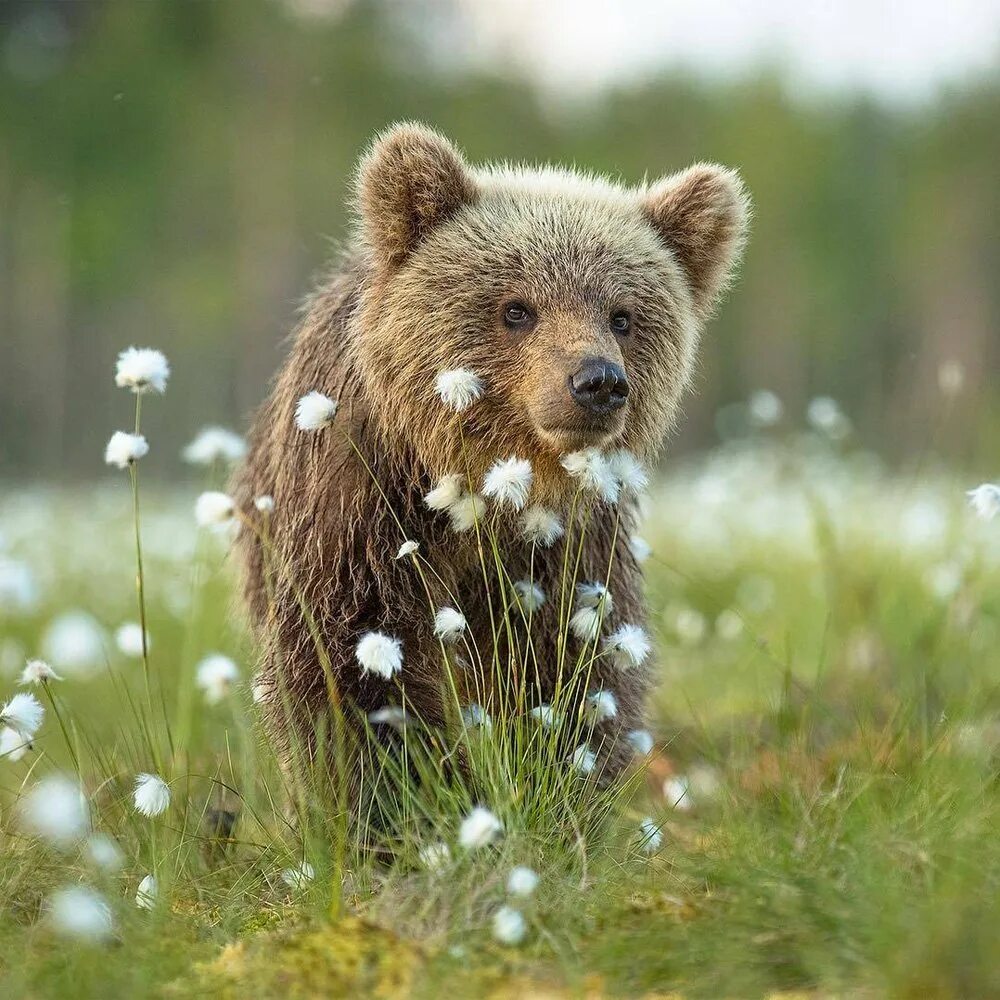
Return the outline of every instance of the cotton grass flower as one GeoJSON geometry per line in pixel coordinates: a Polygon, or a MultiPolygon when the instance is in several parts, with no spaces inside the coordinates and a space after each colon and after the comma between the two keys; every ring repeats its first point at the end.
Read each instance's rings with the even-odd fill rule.
{"type": "Polygon", "coordinates": [[[548,704],[544,704],[533,707],[528,714],[532,719],[545,728],[552,728],[558,723],[559,719],[558,713],[548,704]]]}
{"type": "Polygon", "coordinates": [[[147,910],[151,910],[155,908],[159,894],[159,887],[158,882],[154,875],[148,874],[143,877],[138,886],[135,898],[135,903],[137,907],[147,910]]]}
{"type": "Polygon", "coordinates": [[[462,821],[459,832],[459,842],[463,849],[469,851],[478,850],[490,845],[503,835],[503,825],[499,818],[488,808],[481,806],[475,806],[462,821]]]}
{"type": "Polygon", "coordinates": [[[641,564],[647,561],[650,557],[652,553],[652,548],[646,539],[638,535],[632,534],[629,539],[629,548],[636,561],[641,564]]]}
{"type": "Polygon", "coordinates": [[[771,427],[780,422],[784,412],[784,407],[780,398],[771,390],[758,390],[751,395],[747,407],[751,421],[758,427],[771,427]]]}
{"type": "Polygon", "coordinates": [[[126,388],[137,394],[142,394],[152,391],[163,395],[170,375],[169,363],[163,353],[155,349],[130,347],[119,354],[116,365],[115,382],[118,387],[126,388]]]}
{"type": "Polygon", "coordinates": [[[225,655],[216,653],[207,656],[201,660],[196,669],[196,684],[203,692],[206,702],[211,705],[217,704],[225,699],[240,676],[240,672],[234,661],[225,655]]]}
{"type": "Polygon", "coordinates": [[[515,866],[509,873],[506,885],[507,893],[512,896],[527,898],[534,894],[539,882],[539,876],[534,870],[526,866],[515,866]]]}
{"type": "Polygon", "coordinates": [[[734,641],[742,634],[744,626],[743,620],[739,613],[732,609],[724,609],[717,617],[715,621],[715,631],[719,638],[725,641],[734,641]]]}
{"type": "Polygon", "coordinates": [[[42,779],[20,800],[19,809],[22,823],[27,831],[61,848],[69,847],[89,832],[89,810],[81,788],[79,784],[61,775],[53,775],[42,779]]]}
{"type": "Polygon", "coordinates": [[[483,394],[484,386],[480,377],[470,370],[465,368],[457,368],[440,372],[436,377],[435,386],[436,391],[446,406],[457,412],[461,412],[478,400],[483,394]]]}
{"type": "Polygon", "coordinates": [[[467,628],[467,620],[463,614],[453,607],[446,606],[439,609],[435,614],[433,631],[436,638],[448,643],[456,643],[467,628]]]}
{"type": "Polygon", "coordinates": [[[125,858],[123,853],[115,841],[105,833],[96,833],[88,837],[85,846],[85,854],[89,861],[96,867],[110,873],[116,873],[124,867],[125,858]]]}
{"type": "Polygon", "coordinates": [[[220,532],[232,527],[236,517],[236,504],[234,499],[227,494],[219,491],[207,491],[200,494],[196,501],[194,510],[196,523],[201,527],[220,532]]]}
{"type": "Polygon", "coordinates": [[[113,921],[110,908],[102,896],[94,890],[81,886],[74,886],[56,891],[49,897],[46,907],[48,921],[55,931],[64,936],[94,942],[108,939],[113,934],[113,921]]]}
{"type": "Polygon", "coordinates": [[[375,674],[389,680],[401,671],[403,660],[402,644],[400,640],[380,632],[372,631],[363,635],[356,647],[355,654],[363,674],[375,674]]]}
{"type": "Polygon", "coordinates": [[[69,675],[86,676],[105,662],[105,634],[97,620],[87,612],[75,610],[60,614],[46,627],[41,644],[41,651],[45,659],[57,669],[69,675]]]}
{"type": "Polygon", "coordinates": [[[595,448],[588,448],[565,454],[560,460],[562,466],[571,477],[579,482],[581,488],[596,494],[609,503],[617,502],[620,492],[620,484],[606,458],[595,448]]]}
{"type": "Polygon", "coordinates": [[[605,689],[601,689],[590,693],[586,700],[586,712],[589,721],[594,724],[599,724],[613,719],[618,714],[618,707],[617,700],[613,692],[605,689]]]}
{"type": "Polygon", "coordinates": [[[629,731],[626,738],[629,744],[637,756],[647,756],[652,750],[654,746],[654,741],[652,735],[649,731],[642,729],[629,731]]]}
{"type": "Polygon", "coordinates": [[[388,725],[402,733],[410,720],[408,713],[401,706],[386,706],[368,713],[368,722],[373,725],[388,725]]]}
{"type": "Polygon", "coordinates": [[[545,593],[539,585],[529,580],[519,580],[514,582],[513,588],[520,606],[525,613],[532,613],[538,610],[543,606],[545,599],[545,593]]]}
{"type": "Polygon", "coordinates": [[[400,547],[395,557],[396,560],[402,559],[417,552],[419,549],[419,543],[413,540],[406,540],[400,547]]]}
{"type": "Polygon", "coordinates": [[[464,723],[467,728],[481,728],[488,729],[492,727],[492,719],[486,710],[480,705],[476,703],[472,703],[462,708],[461,715],[464,723]]]}
{"type": "Polygon", "coordinates": [[[551,547],[564,533],[564,526],[555,511],[540,505],[532,505],[523,512],[521,519],[521,527],[523,535],[529,542],[544,547],[551,547]]]}
{"type": "Polygon", "coordinates": [[[11,762],[16,762],[23,758],[31,746],[30,740],[12,728],[4,726],[0,731],[0,759],[11,762]]]}
{"type": "Polygon", "coordinates": [[[807,420],[818,431],[828,436],[833,440],[841,440],[849,434],[851,426],[850,421],[842,411],[838,403],[830,397],[822,396],[813,399],[809,404],[807,410],[807,420]]]}
{"type": "Polygon", "coordinates": [[[219,461],[233,464],[242,460],[247,452],[247,444],[241,436],[230,430],[217,426],[210,426],[202,429],[197,435],[183,450],[182,455],[185,461],[192,464],[207,466],[219,461]]]}
{"type": "Polygon", "coordinates": [[[319,431],[330,425],[336,414],[338,407],[338,402],[318,391],[311,391],[297,401],[295,411],[295,424],[298,429],[309,432],[319,431]]]}
{"type": "Polygon", "coordinates": [[[431,872],[439,872],[451,863],[451,851],[447,844],[442,842],[438,842],[422,846],[418,853],[418,858],[422,867],[431,872]]]}
{"type": "Polygon", "coordinates": [[[433,489],[424,496],[424,503],[429,509],[437,511],[447,511],[465,495],[465,479],[461,474],[453,473],[444,476],[437,483],[433,489]]]}
{"type": "Polygon", "coordinates": [[[527,932],[526,922],[520,911],[510,906],[502,906],[494,914],[492,924],[494,937],[500,942],[506,945],[517,945],[523,941],[527,932]]]}
{"type": "Polygon", "coordinates": [[[116,430],[109,440],[106,446],[104,457],[106,464],[115,466],[120,469],[124,469],[134,462],[148,454],[149,447],[145,437],[140,434],[135,434],[116,430]]]}
{"type": "Polygon", "coordinates": [[[303,861],[294,868],[286,869],[282,871],[281,876],[282,880],[291,888],[297,891],[302,891],[315,879],[315,869],[308,861],[303,861]]]}
{"type": "Polygon", "coordinates": [[[267,494],[263,494],[254,499],[253,504],[256,510],[260,513],[265,515],[269,515],[274,512],[275,503],[273,497],[267,494]]]}
{"type": "Polygon", "coordinates": [[[153,818],[165,812],[169,806],[171,797],[169,786],[159,776],[148,773],[139,773],[136,778],[133,795],[133,800],[135,811],[148,818],[153,818]]]}
{"type": "Polygon", "coordinates": [[[48,663],[40,659],[32,659],[27,662],[21,674],[20,683],[25,684],[42,684],[50,681],[63,679],[48,663]]]}
{"type": "Polygon", "coordinates": [[[596,640],[600,634],[601,620],[600,612],[596,608],[588,607],[579,607],[570,618],[569,627],[574,636],[582,642],[588,643],[596,640]]]}
{"type": "Polygon", "coordinates": [[[19,692],[11,697],[0,711],[0,722],[12,729],[29,740],[34,736],[43,721],[45,708],[32,693],[19,692]]]}
{"type": "Polygon", "coordinates": [[[984,483],[966,493],[970,504],[976,515],[985,521],[992,521],[1000,511],[1000,485],[989,483],[984,483]]]}
{"type": "Polygon", "coordinates": [[[500,506],[508,506],[515,510],[522,510],[526,504],[533,478],[532,465],[528,460],[512,457],[498,461],[488,470],[484,478],[482,492],[485,497],[495,500],[500,506]]]}
{"type": "Polygon", "coordinates": [[[486,511],[486,504],[484,498],[480,495],[466,493],[448,509],[452,529],[458,532],[464,532],[470,530],[483,521],[486,511]]]}
{"type": "Polygon", "coordinates": [[[604,584],[596,582],[584,582],[577,585],[576,590],[576,599],[578,606],[597,609],[601,609],[606,614],[611,612],[613,608],[613,602],[611,594],[604,584]]]}
{"type": "MultiPolygon", "coordinates": [[[[144,655],[143,644],[143,629],[139,623],[125,623],[118,628],[115,633],[115,642],[118,649],[124,656],[131,658],[140,658],[144,655]]],[[[151,645],[149,636],[147,631],[145,638],[147,652],[151,645]]]]}
{"type": "Polygon", "coordinates": [[[635,496],[644,492],[649,487],[649,478],[648,474],[639,461],[630,451],[620,449],[610,453],[605,459],[610,473],[617,481],[621,492],[635,496]]]}
{"type": "Polygon", "coordinates": [[[663,794],[667,804],[679,811],[688,812],[693,806],[693,802],[690,792],[690,782],[686,777],[677,776],[666,779],[663,784],[663,794]]]}
{"type": "Polygon", "coordinates": [[[956,396],[961,392],[965,382],[965,368],[960,361],[952,359],[941,363],[938,368],[937,375],[938,385],[942,394],[949,398],[956,396]]]}
{"type": "Polygon", "coordinates": [[[618,669],[627,670],[641,665],[647,658],[651,650],[651,644],[647,633],[641,626],[630,624],[622,624],[603,640],[603,648],[611,657],[613,663],[618,669]]]}
{"type": "Polygon", "coordinates": [[[577,772],[584,776],[589,775],[594,771],[597,761],[596,755],[586,744],[582,744],[573,751],[571,758],[571,765],[577,772]]]}
{"type": "Polygon", "coordinates": [[[662,830],[651,817],[646,817],[641,821],[639,829],[640,847],[646,854],[654,854],[662,845],[663,837],[662,830]]]}

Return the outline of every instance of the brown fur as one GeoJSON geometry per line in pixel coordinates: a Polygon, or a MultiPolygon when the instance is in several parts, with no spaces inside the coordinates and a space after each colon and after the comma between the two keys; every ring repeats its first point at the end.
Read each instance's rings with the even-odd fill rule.
{"type": "MultiPolygon", "coordinates": [[[[419,125],[400,125],[378,138],[361,163],[357,185],[358,231],[355,247],[311,301],[271,394],[254,422],[249,459],[236,484],[237,501],[246,512],[260,493],[275,497],[271,531],[275,553],[289,572],[274,581],[270,611],[262,553],[251,532],[241,532],[248,602],[265,652],[262,680],[271,691],[271,733],[283,742],[288,724],[275,692],[285,689],[295,703],[293,721],[307,737],[328,704],[324,675],[298,603],[304,596],[318,626],[340,689],[352,705],[369,712],[395,699],[395,685],[360,674],[353,653],[362,633],[377,628],[403,639],[405,696],[429,722],[442,721],[440,649],[431,634],[431,611],[411,559],[393,559],[404,538],[416,539],[441,581],[432,597],[439,604],[455,593],[480,645],[489,641],[488,605],[473,534],[452,533],[447,516],[427,510],[421,499],[439,477],[467,468],[476,482],[497,458],[529,457],[536,472],[530,500],[568,512],[575,488],[558,462],[562,453],[588,444],[624,448],[653,463],[689,380],[699,332],[733,270],[746,227],[747,199],[735,173],[705,164],[638,190],[552,168],[470,168],[448,141],[419,125]],[[566,380],[585,356],[595,354],[623,366],[632,388],[626,408],[598,428],[580,426],[566,380]],[[435,374],[461,365],[480,374],[486,385],[485,397],[459,416],[446,409],[434,393],[435,374]],[[334,426],[314,435],[294,428],[297,398],[316,388],[340,401],[334,426]],[[502,324],[503,304],[513,299],[529,303],[538,317],[530,331],[514,335],[502,324]],[[633,314],[633,330],[621,339],[608,328],[608,314],[623,306],[633,314]]],[[[623,502],[619,529],[610,507],[592,509],[579,580],[605,579],[613,539],[617,549],[610,585],[615,609],[606,627],[645,621],[640,571],[626,544],[634,506],[623,502]]],[[[641,726],[648,671],[616,672],[598,659],[593,686],[604,684],[616,693],[620,712],[607,736],[641,726]]],[[[548,594],[558,594],[563,551],[559,544],[535,554],[534,577],[548,594]]],[[[503,520],[505,556],[512,579],[528,575],[529,548],[503,520]]],[[[539,649],[555,648],[558,602],[548,601],[531,630],[539,649]]],[[[612,772],[627,756],[611,738],[606,742],[612,772]]],[[[543,677],[538,700],[549,700],[553,677],[543,677]]]]}

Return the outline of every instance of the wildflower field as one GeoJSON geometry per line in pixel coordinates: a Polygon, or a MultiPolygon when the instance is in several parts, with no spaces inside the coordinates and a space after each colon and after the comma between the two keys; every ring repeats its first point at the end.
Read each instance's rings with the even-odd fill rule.
{"type": "MultiPolygon", "coordinates": [[[[8,490],[0,500],[0,670],[4,728],[0,732],[0,993],[4,996],[601,996],[1000,996],[995,930],[1000,913],[1000,717],[1000,520],[997,488],[960,482],[925,459],[917,469],[888,472],[874,455],[853,445],[847,420],[832,401],[818,399],[798,423],[766,395],[741,408],[744,430],[699,459],[673,464],[651,488],[634,550],[645,561],[658,680],[649,733],[633,733],[634,770],[612,790],[586,792],[588,764],[579,753],[542,775],[537,756],[510,760],[516,740],[479,705],[463,721],[470,755],[480,763],[478,794],[424,787],[375,841],[356,839],[321,780],[299,785],[280,769],[258,726],[257,656],[238,610],[231,532],[204,527],[226,518],[227,460],[240,457],[240,438],[218,430],[199,436],[186,456],[204,472],[188,486],[140,483],[145,444],[130,432],[109,443],[107,481],[86,490],[8,490]],[[136,524],[141,537],[141,606],[137,599],[136,524]]],[[[358,649],[359,663],[384,664],[392,649],[358,649]]],[[[439,635],[465,624],[438,614],[439,635]]]]}

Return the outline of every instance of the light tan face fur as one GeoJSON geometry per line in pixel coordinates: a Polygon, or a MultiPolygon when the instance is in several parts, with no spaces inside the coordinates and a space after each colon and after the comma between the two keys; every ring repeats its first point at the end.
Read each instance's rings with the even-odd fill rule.
{"type": "Polygon", "coordinates": [[[551,168],[470,168],[444,138],[419,126],[402,125],[379,138],[361,165],[358,194],[361,235],[370,275],[356,320],[353,345],[380,428],[396,443],[411,447],[432,478],[463,469],[469,459],[475,476],[499,458],[515,455],[533,460],[537,500],[564,501],[569,486],[557,460],[563,453],[587,446],[628,448],[645,461],[652,461],[672,423],[691,374],[699,332],[733,270],[744,236],[748,204],[737,175],[716,166],[699,166],[641,189],[551,168]],[[469,367],[485,381],[485,396],[459,417],[445,408],[435,394],[434,379],[439,370],[469,367]],[[510,323],[523,306],[527,322],[510,323]]]}

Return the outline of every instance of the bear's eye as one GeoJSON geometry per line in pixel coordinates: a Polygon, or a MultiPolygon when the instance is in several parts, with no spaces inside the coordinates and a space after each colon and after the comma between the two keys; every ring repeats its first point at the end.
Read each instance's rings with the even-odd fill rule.
{"type": "Polygon", "coordinates": [[[626,311],[619,311],[611,315],[610,322],[611,329],[616,333],[622,335],[628,333],[631,323],[631,317],[626,311]]]}
{"type": "Polygon", "coordinates": [[[506,325],[511,328],[522,328],[528,325],[532,319],[532,314],[530,309],[524,304],[518,301],[514,301],[506,304],[503,310],[503,320],[506,325]]]}

